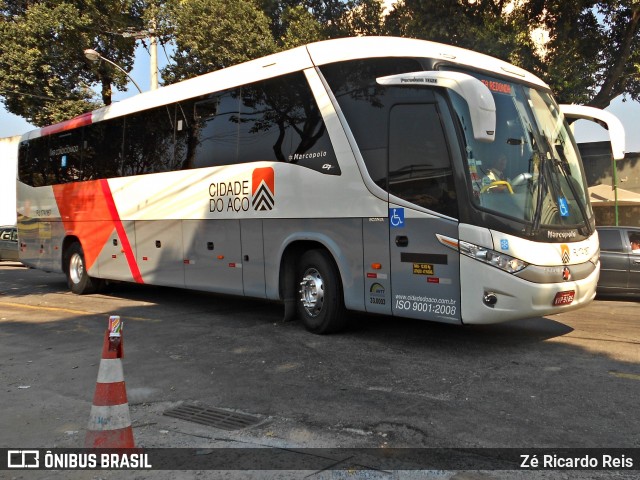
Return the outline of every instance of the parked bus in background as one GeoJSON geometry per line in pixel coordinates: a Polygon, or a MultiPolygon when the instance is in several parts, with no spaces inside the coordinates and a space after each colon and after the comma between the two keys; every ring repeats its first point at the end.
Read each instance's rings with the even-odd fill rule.
{"type": "Polygon", "coordinates": [[[0,138],[0,225],[16,226],[16,185],[18,148],[20,140],[19,136],[0,138]]]}
{"type": "MultiPolygon", "coordinates": [[[[65,273],[73,293],[94,292],[108,279],[257,297],[284,301],[286,319],[297,315],[311,332],[322,333],[343,329],[350,310],[453,323],[491,323],[562,312],[583,306],[593,299],[599,272],[599,247],[581,159],[560,107],[554,101],[548,86],[530,73],[497,59],[459,48],[413,39],[360,37],[314,43],[181,82],[24,135],[20,144],[17,200],[21,262],[36,268],[65,273]],[[505,157],[502,178],[491,179],[488,169],[499,157],[505,157]]],[[[574,107],[574,118],[585,113],[574,107]]]]}

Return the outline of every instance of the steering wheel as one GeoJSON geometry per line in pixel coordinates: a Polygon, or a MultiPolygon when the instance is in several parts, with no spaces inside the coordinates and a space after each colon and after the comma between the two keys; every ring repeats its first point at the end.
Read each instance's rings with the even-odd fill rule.
{"type": "Polygon", "coordinates": [[[502,187],[506,186],[510,194],[514,194],[513,189],[511,185],[508,181],[504,180],[500,180],[498,181],[494,181],[487,185],[483,187],[480,191],[480,193],[483,193],[490,192],[490,190],[495,189],[498,187],[502,187]]]}

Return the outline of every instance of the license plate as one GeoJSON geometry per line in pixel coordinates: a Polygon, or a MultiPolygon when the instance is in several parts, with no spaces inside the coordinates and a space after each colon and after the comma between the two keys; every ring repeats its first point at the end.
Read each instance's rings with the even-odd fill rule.
{"type": "Polygon", "coordinates": [[[555,296],[553,303],[554,306],[565,305],[570,304],[573,302],[575,295],[575,291],[571,290],[573,291],[568,291],[558,292],[555,296]]]}

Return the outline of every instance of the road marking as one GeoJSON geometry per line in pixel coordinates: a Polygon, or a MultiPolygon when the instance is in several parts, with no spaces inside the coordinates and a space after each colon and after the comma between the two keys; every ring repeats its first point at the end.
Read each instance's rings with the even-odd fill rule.
{"type": "Polygon", "coordinates": [[[636,374],[624,373],[612,371],[608,372],[614,377],[628,379],[640,381],[640,375],[636,374]]]}
{"type": "MultiPolygon", "coordinates": [[[[5,305],[11,307],[27,309],[46,311],[52,311],[68,313],[78,315],[107,315],[109,312],[95,312],[76,310],[58,307],[51,307],[37,306],[17,303],[7,302],[0,302],[0,305],[5,305]]],[[[142,317],[133,317],[127,316],[126,319],[131,320],[144,321],[159,322],[160,320],[142,317]]]]}

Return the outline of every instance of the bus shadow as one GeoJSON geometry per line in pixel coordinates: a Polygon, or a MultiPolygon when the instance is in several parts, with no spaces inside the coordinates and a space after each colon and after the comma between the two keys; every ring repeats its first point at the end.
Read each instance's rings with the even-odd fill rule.
{"type": "MultiPolygon", "coordinates": [[[[426,344],[437,343],[441,345],[448,343],[459,344],[469,343],[491,345],[507,345],[539,343],[571,333],[573,328],[561,322],[543,317],[537,317],[487,325],[453,325],[430,321],[410,319],[348,311],[349,322],[346,330],[326,337],[359,337],[365,340],[376,339],[386,341],[395,339],[426,344]]],[[[234,317],[232,321],[241,323],[246,320],[253,324],[257,322],[278,322],[307,335],[317,336],[304,331],[303,325],[298,321],[287,322],[283,320],[284,308],[281,303],[269,300],[236,296],[168,287],[150,286],[116,282],[108,285],[100,294],[130,300],[151,302],[157,307],[173,309],[179,309],[186,304],[194,305],[213,314],[227,314],[234,317]]]]}
{"type": "Polygon", "coordinates": [[[539,343],[551,339],[564,336],[574,331],[572,327],[558,321],[543,317],[515,320],[503,323],[484,325],[456,325],[420,320],[352,313],[350,332],[357,335],[366,337],[377,336],[388,338],[402,338],[406,341],[425,343],[447,347],[469,343],[480,345],[518,345],[539,343]]]}

